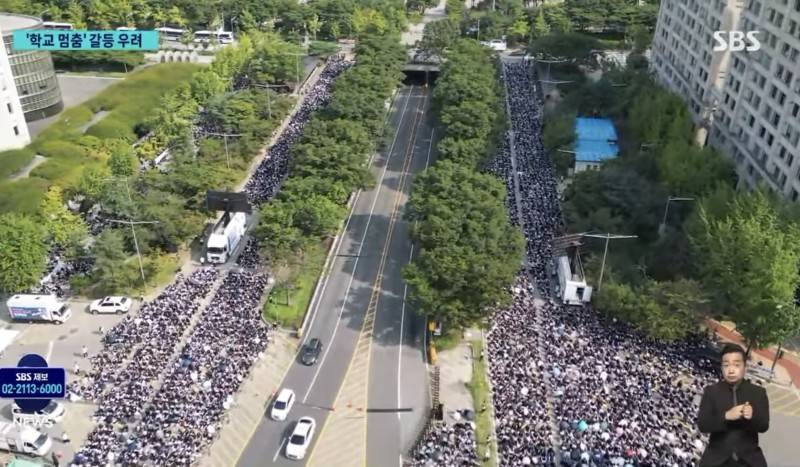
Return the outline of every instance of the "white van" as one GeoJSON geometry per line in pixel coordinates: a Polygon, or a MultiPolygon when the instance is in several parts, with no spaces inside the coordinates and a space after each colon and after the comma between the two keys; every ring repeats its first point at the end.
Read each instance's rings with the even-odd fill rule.
{"type": "Polygon", "coordinates": [[[61,324],[67,321],[71,316],[71,311],[68,305],[54,295],[31,295],[19,294],[11,297],[7,302],[7,306],[11,318],[15,320],[46,321],[61,324]]]}
{"type": "Polygon", "coordinates": [[[50,453],[52,446],[52,441],[50,437],[31,427],[27,426],[21,426],[6,422],[0,422],[0,450],[21,453],[43,457],[50,453]]]}

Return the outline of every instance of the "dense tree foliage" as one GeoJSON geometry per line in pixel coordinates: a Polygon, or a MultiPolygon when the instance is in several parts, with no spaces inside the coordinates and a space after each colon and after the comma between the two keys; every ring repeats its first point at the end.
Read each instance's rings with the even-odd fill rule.
{"type": "Polygon", "coordinates": [[[46,237],[47,233],[43,225],[31,217],[14,214],[1,214],[0,219],[0,290],[9,293],[17,293],[37,284],[45,268],[47,250],[46,237]]]}
{"type": "Polygon", "coordinates": [[[445,321],[449,326],[461,327],[480,322],[494,305],[508,303],[508,285],[512,282],[521,262],[524,246],[521,234],[508,220],[505,204],[505,188],[502,181],[491,175],[480,173],[466,165],[449,161],[440,161],[415,178],[406,216],[414,225],[410,235],[419,247],[419,256],[404,269],[404,277],[409,284],[410,296],[422,313],[445,321]]]}
{"type": "Polygon", "coordinates": [[[358,61],[354,66],[343,72],[334,84],[331,99],[327,106],[314,114],[300,138],[293,146],[290,173],[276,199],[260,207],[261,216],[254,235],[267,262],[282,269],[286,277],[297,277],[291,270],[301,263],[291,261],[294,256],[302,257],[309,246],[335,233],[347,211],[346,206],[350,192],[373,186],[374,180],[368,166],[368,161],[384,131],[384,106],[387,99],[400,83],[401,70],[405,60],[405,51],[395,34],[372,34],[362,37],[357,46],[358,61]]]}
{"type": "Polygon", "coordinates": [[[697,214],[701,227],[691,238],[701,274],[708,290],[713,291],[717,306],[735,321],[738,329],[751,345],[770,345],[779,344],[800,330],[800,311],[795,305],[795,293],[799,284],[798,269],[800,262],[800,230],[796,224],[784,222],[770,197],[760,191],[736,195],[723,210],[728,212],[708,212],[702,204],[697,214]]]}
{"type": "Polygon", "coordinates": [[[434,92],[434,98],[445,134],[438,144],[438,161],[430,168],[415,178],[405,218],[414,223],[410,234],[419,247],[419,256],[404,269],[404,277],[409,285],[409,295],[422,313],[444,321],[455,329],[482,321],[493,307],[509,300],[508,288],[520,265],[524,247],[521,234],[508,220],[505,204],[505,185],[496,177],[476,171],[495,147],[502,124],[503,106],[497,81],[497,66],[485,49],[474,40],[460,39],[445,54],[446,61],[434,92]]]}

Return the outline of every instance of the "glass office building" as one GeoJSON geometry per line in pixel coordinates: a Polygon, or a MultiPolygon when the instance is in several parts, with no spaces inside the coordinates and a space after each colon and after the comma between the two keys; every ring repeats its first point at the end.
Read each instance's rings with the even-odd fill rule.
{"type": "Polygon", "coordinates": [[[63,110],[63,102],[50,53],[46,51],[15,51],[12,47],[13,31],[18,30],[39,29],[43,26],[41,19],[29,16],[5,13],[0,13],[0,28],[18,95],[20,100],[26,121],[30,122],[51,116],[63,110]]]}

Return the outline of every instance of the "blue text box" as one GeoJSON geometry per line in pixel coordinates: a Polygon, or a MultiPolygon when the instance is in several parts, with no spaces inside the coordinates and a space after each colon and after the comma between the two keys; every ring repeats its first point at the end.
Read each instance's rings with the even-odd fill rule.
{"type": "Polygon", "coordinates": [[[17,51],[34,50],[63,51],[73,50],[88,51],[125,51],[158,50],[159,46],[159,37],[158,32],[153,30],[143,31],[65,30],[21,30],[13,32],[12,48],[17,51]]]}
{"type": "Polygon", "coordinates": [[[51,399],[64,398],[66,394],[66,372],[64,368],[39,367],[16,367],[12,368],[0,368],[0,398],[27,399],[51,399]]]}

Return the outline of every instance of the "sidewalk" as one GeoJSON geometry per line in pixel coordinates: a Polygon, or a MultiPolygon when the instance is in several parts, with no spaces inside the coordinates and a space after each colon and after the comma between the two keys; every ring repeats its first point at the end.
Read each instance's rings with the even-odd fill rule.
{"type": "MultiPolygon", "coordinates": [[[[782,369],[787,373],[792,382],[792,385],[796,388],[800,388],[800,362],[798,359],[787,352],[784,352],[784,356],[778,362],[776,366],[776,372],[782,369]]],[[[747,345],[740,333],[725,325],[714,320],[709,320],[710,325],[722,340],[737,343],[746,349],[747,345]]],[[[775,357],[777,349],[770,348],[766,349],[753,349],[753,353],[765,360],[764,366],[770,367],[775,357]]]]}

